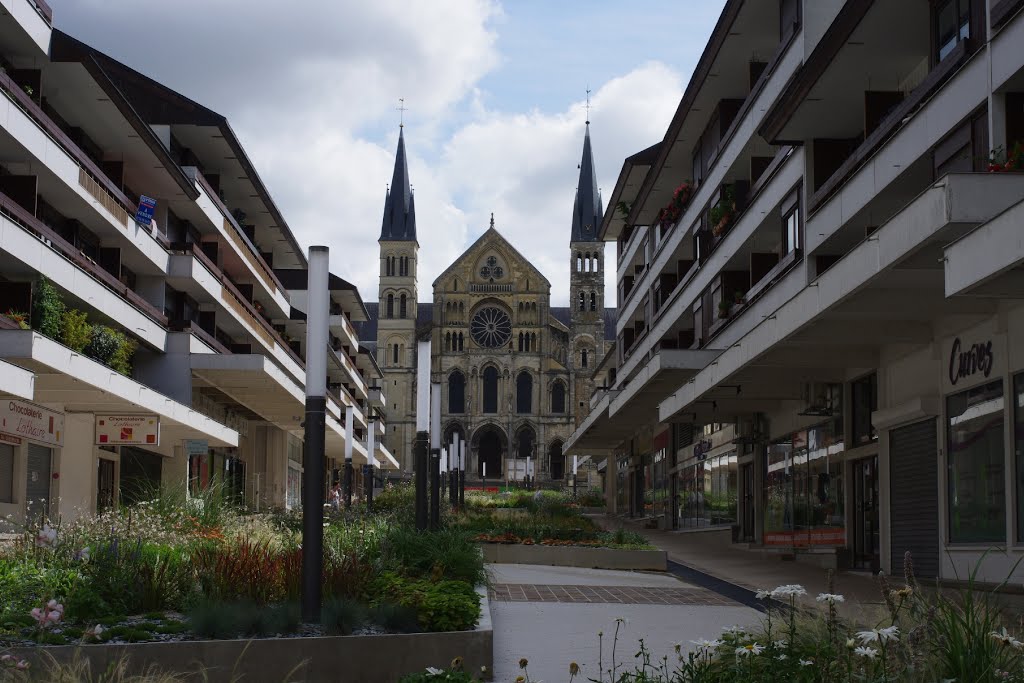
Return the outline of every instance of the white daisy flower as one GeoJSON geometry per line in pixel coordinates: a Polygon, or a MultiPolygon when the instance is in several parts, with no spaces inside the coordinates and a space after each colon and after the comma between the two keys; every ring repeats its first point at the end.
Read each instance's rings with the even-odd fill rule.
{"type": "Polygon", "coordinates": [[[868,647],[862,646],[854,648],[854,652],[856,655],[865,657],[869,659],[873,659],[877,656],[878,652],[876,649],[868,647]]]}

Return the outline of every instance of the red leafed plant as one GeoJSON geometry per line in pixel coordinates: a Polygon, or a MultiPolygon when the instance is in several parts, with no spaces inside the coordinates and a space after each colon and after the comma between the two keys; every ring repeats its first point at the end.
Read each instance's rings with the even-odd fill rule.
{"type": "Polygon", "coordinates": [[[196,553],[196,564],[204,595],[211,599],[224,601],[249,600],[262,606],[285,598],[283,563],[283,554],[271,548],[267,542],[255,542],[241,541],[232,545],[206,545],[196,553]]]}

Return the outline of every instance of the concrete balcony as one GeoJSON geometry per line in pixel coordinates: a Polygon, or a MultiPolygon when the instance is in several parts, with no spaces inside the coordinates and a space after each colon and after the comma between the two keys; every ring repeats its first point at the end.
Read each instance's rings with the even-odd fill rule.
{"type": "Polygon", "coordinates": [[[154,413],[161,417],[161,438],[166,444],[186,439],[206,439],[214,446],[233,447],[239,445],[237,432],[168,397],[85,356],[30,330],[0,330],[0,357],[33,372],[36,376],[32,400],[42,403],[61,405],[66,412],[131,414],[154,413]]]}
{"type": "Polygon", "coordinates": [[[714,350],[664,350],[659,350],[626,382],[620,385],[616,395],[608,403],[609,420],[622,421],[634,426],[652,421],[659,404],[677,388],[680,382],[687,380],[716,359],[721,352],[714,350]]]}
{"type": "Polygon", "coordinates": [[[945,248],[944,252],[945,296],[985,297],[999,299],[1019,299],[1024,291],[1024,232],[1021,228],[1024,223],[1024,202],[1019,202],[945,248]]]}
{"type": "Polygon", "coordinates": [[[382,388],[378,387],[370,387],[368,394],[369,405],[372,407],[382,411],[386,409],[387,405],[386,395],[384,393],[382,388]]]}
{"type": "Polygon", "coordinates": [[[597,450],[604,450],[613,447],[632,434],[632,426],[625,430],[620,421],[610,421],[608,413],[608,405],[618,392],[608,391],[603,394],[600,400],[583,421],[568,438],[563,446],[563,454],[568,455],[591,453],[597,450]]]}
{"type": "Polygon", "coordinates": [[[49,52],[50,38],[52,27],[52,10],[46,0],[0,0],[0,7],[5,12],[0,22],[14,25],[5,34],[5,40],[11,40],[18,52],[37,53],[32,56],[44,57],[49,52]]]}
{"type": "Polygon", "coordinates": [[[724,416],[745,414],[777,406],[779,400],[799,400],[801,383],[842,381],[848,368],[876,368],[881,347],[896,343],[927,344],[935,340],[934,322],[941,317],[955,315],[966,325],[995,313],[997,302],[945,296],[944,246],[1021,202],[1024,197],[1024,176],[1012,174],[952,174],[938,180],[832,266],[726,350],[718,358],[659,405],[660,421],[676,420],[682,411],[692,415],[694,422],[715,421],[724,416]]]}
{"type": "Polygon", "coordinates": [[[29,371],[5,361],[0,361],[0,397],[7,398],[11,397],[32,400],[34,395],[35,374],[29,371]]]}

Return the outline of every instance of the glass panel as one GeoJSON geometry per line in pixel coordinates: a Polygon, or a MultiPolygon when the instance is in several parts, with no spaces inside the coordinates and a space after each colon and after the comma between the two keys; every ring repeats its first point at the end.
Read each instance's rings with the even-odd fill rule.
{"type": "Polygon", "coordinates": [[[1015,378],[1015,391],[1016,395],[1015,406],[1015,421],[1014,432],[1016,468],[1017,531],[1017,542],[1024,542],[1024,373],[1015,378]]]}
{"type": "Polygon", "coordinates": [[[948,436],[949,542],[1000,542],[1005,540],[1005,503],[1003,427],[1004,400],[1002,382],[997,381],[947,397],[948,436]]]}
{"type": "Polygon", "coordinates": [[[852,446],[854,447],[877,441],[877,433],[871,422],[871,413],[877,409],[877,376],[873,374],[869,376],[853,382],[851,387],[852,391],[852,446]]]}

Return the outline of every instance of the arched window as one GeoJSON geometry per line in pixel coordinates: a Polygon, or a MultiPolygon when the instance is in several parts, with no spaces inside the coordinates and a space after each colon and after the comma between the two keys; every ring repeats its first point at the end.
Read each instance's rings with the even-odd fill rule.
{"type": "Polygon", "coordinates": [[[588,350],[584,348],[581,352],[581,367],[584,368],[588,367],[588,350]]]}
{"type": "Polygon", "coordinates": [[[584,269],[583,267],[584,272],[589,272],[591,263],[591,256],[589,252],[584,254],[584,269]]]}
{"type": "Polygon", "coordinates": [[[538,351],[537,342],[537,337],[535,332],[531,334],[530,350],[534,352],[538,351]]]}
{"type": "Polygon", "coordinates": [[[392,363],[395,367],[399,364],[399,345],[396,343],[392,345],[392,363]]]}
{"type": "Polygon", "coordinates": [[[535,434],[532,428],[528,427],[524,427],[516,434],[516,456],[519,458],[533,457],[534,444],[535,440],[535,434]]]}
{"type": "Polygon", "coordinates": [[[596,273],[597,271],[598,273],[600,265],[599,262],[598,255],[594,253],[593,260],[593,264],[592,271],[596,273]]]}
{"type": "Polygon", "coordinates": [[[389,293],[387,297],[386,316],[389,320],[390,319],[394,318],[394,295],[389,293]]]}
{"type": "Polygon", "coordinates": [[[400,318],[405,319],[407,316],[407,299],[406,294],[402,293],[400,297],[400,318]]]}
{"type": "Polygon", "coordinates": [[[592,291],[590,293],[590,311],[597,311],[596,296],[596,292],[592,291]]]}
{"type": "Polygon", "coordinates": [[[402,256],[399,260],[399,266],[400,276],[407,276],[407,264],[406,257],[402,256]]]}
{"type": "Polygon", "coordinates": [[[524,333],[520,332],[518,336],[518,351],[521,352],[525,351],[524,344],[524,333]]]}
{"type": "MultiPolygon", "coordinates": [[[[498,370],[493,366],[489,366],[482,372],[482,379],[483,389],[482,393],[483,413],[497,413],[498,399],[498,370]]],[[[460,346],[461,344],[461,332],[460,334],[460,346]]]]}
{"type": "Polygon", "coordinates": [[[445,334],[445,351],[450,351],[451,349],[451,336],[452,336],[450,332],[449,332],[445,334]]]}
{"type": "Polygon", "coordinates": [[[463,351],[464,349],[464,338],[463,333],[460,332],[458,335],[458,351],[463,351]]]}
{"type": "Polygon", "coordinates": [[[448,384],[448,394],[449,398],[448,413],[465,413],[465,377],[459,370],[455,370],[449,375],[448,384]]]}
{"type": "Polygon", "coordinates": [[[565,385],[560,382],[556,382],[552,387],[551,398],[551,412],[555,414],[565,414],[565,401],[566,397],[565,392],[565,385]]]}
{"type": "Polygon", "coordinates": [[[532,412],[532,376],[526,371],[519,373],[516,380],[517,400],[517,413],[526,414],[532,412]]]}
{"type": "Polygon", "coordinates": [[[586,292],[580,291],[578,299],[578,311],[584,311],[586,307],[586,292]]]}
{"type": "Polygon", "coordinates": [[[582,256],[578,251],[576,254],[576,268],[577,272],[582,272],[582,256]]]}

